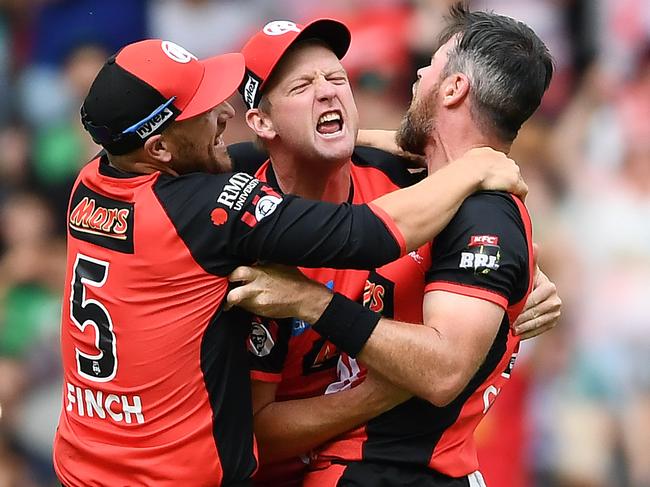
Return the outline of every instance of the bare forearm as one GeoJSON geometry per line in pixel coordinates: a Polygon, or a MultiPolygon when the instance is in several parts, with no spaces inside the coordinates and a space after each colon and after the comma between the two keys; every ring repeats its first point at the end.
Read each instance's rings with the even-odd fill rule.
{"type": "MultiPolygon", "coordinates": [[[[391,383],[436,405],[442,406],[454,399],[458,392],[459,384],[463,384],[467,375],[465,365],[458,359],[467,355],[461,350],[455,349],[432,327],[397,322],[385,319],[381,319],[358,357],[359,361],[370,369],[375,371],[391,383]]],[[[480,364],[476,363],[472,367],[475,371],[480,364]]]]}
{"type": "Polygon", "coordinates": [[[276,461],[303,454],[331,439],[364,423],[397,404],[390,399],[366,392],[362,384],[354,389],[312,398],[270,403],[254,415],[255,432],[257,437],[261,463],[276,461]]]}

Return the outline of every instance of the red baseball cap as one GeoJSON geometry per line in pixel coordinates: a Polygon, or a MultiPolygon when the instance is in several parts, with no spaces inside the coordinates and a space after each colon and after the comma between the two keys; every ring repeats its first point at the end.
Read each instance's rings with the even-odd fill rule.
{"type": "Polygon", "coordinates": [[[127,45],[108,60],[97,75],[81,108],[82,122],[95,141],[114,154],[125,154],[141,146],[149,136],[161,132],[175,120],[184,120],[206,112],[223,102],[233,94],[242,81],[245,67],[244,58],[240,53],[232,53],[201,60],[175,43],[158,39],[150,39],[127,45]]]}
{"type": "Polygon", "coordinates": [[[298,40],[309,39],[319,39],[329,46],[340,60],[344,57],[351,43],[351,34],[346,25],[336,20],[324,18],[315,20],[305,25],[301,25],[291,21],[283,20],[276,20],[268,23],[258,32],[250,38],[241,51],[245,59],[246,67],[246,74],[239,90],[248,108],[254,108],[258,106],[264,85],[271,75],[274,69],[286,51],[298,40]]]}

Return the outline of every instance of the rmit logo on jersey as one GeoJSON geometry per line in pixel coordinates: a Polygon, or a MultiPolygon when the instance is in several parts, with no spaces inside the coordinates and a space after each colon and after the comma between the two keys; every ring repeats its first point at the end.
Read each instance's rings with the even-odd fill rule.
{"type": "Polygon", "coordinates": [[[395,284],[391,281],[382,276],[373,270],[369,275],[364,288],[362,305],[376,312],[377,312],[388,318],[394,317],[394,290],[395,284]]]}
{"type": "Polygon", "coordinates": [[[493,270],[499,269],[500,255],[500,248],[498,244],[499,240],[498,236],[488,235],[475,235],[470,237],[467,249],[461,253],[459,267],[466,269],[473,269],[475,274],[486,274],[493,270]]]}
{"type": "Polygon", "coordinates": [[[80,182],[72,197],[68,221],[71,235],[81,240],[124,253],[133,253],[133,237],[134,205],[130,203],[109,198],[93,191],[80,182]]]}
{"type": "Polygon", "coordinates": [[[224,186],[216,202],[230,209],[237,211],[241,210],[248,197],[260,181],[245,173],[236,173],[230,177],[229,181],[224,186]]]}
{"type": "Polygon", "coordinates": [[[314,342],[312,347],[308,353],[303,356],[303,375],[307,375],[324,370],[336,367],[339,359],[340,353],[336,347],[325,339],[321,338],[314,342]]]}
{"type": "Polygon", "coordinates": [[[173,112],[170,108],[165,108],[162,112],[156,115],[150,120],[146,122],[140,127],[136,131],[138,135],[141,139],[145,139],[160,127],[175,114],[173,112]]]}

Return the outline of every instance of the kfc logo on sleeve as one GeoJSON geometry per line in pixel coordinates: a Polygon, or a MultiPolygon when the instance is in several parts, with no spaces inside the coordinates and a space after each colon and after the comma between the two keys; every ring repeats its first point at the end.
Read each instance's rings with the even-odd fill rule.
{"type": "Polygon", "coordinates": [[[472,269],[475,274],[486,274],[493,270],[499,269],[500,256],[499,237],[492,235],[472,235],[466,249],[461,253],[459,267],[463,269],[472,269]]]}
{"type": "MultiPolygon", "coordinates": [[[[250,352],[259,357],[264,357],[270,354],[275,344],[275,341],[271,332],[265,325],[255,320],[252,324],[252,328],[249,336],[248,347],[250,352]]],[[[270,322],[269,327],[277,327],[274,322],[270,322]]]]}

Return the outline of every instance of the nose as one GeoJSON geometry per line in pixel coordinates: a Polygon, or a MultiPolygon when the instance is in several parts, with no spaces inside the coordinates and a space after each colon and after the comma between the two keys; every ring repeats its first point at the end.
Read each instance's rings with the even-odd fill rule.
{"type": "Polygon", "coordinates": [[[316,87],[315,91],[317,99],[320,101],[327,101],[333,99],[336,95],[336,90],[334,85],[325,78],[320,77],[316,81],[316,87]]]}
{"type": "Polygon", "coordinates": [[[225,120],[226,120],[230,119],[234,117],[236,113],[235,110],[229,102],[225,101],[218,107],[222,109],[220,110],[219,111],[219,118],[225,120]]]}

